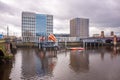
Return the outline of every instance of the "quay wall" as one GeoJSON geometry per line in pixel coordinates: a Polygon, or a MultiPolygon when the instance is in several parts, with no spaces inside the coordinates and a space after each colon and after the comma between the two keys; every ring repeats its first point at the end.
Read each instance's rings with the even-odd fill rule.
{"type": "MultiPolygon", "coordinates": [[[[65,46],[65,45],[69,47],[76,47],[79,46],[77,47],[84,46],[84,43],[82,42],[70,42],[64,43],[66,42],[60,42],[59,45],[65,46]]],[[[114,46],[114,44],[112,43],[93,43],[87,43],[87,46],[90,46],[90,45],[91,44],[91,46],[92,46],[96,45],[94,46],[114,46]]],[[[118,41],[117,46],[120,46],[120,42],[119,43],[118,41]]]]}
{"type": "MultiPolygon", "coordinates": [[[[58,45],[62,47],[80,47],[84,46],[83,42],[58,42],[58,45]]],[[[38,47],[38,44],[36,43],[32,43],[28,42],[30,43],[17,43],[16,46],[19,47],[38,47]]],[[[97,43],[87,43],[87,46],[99,46],[97,45],[102,46],[114,46],[113,43],[99,43],[101,44],[97,43]]],[[[116,44],[118,45],[116,46],[120,46],[120,42],[116,44]]]]}

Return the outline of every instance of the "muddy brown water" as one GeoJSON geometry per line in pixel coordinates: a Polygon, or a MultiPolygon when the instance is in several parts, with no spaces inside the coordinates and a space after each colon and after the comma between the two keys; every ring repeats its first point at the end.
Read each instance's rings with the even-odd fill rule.
{"type": "Polygon", "coordinates": [[[18,49],[16,54],[14,54],[14,57],[11,64],[0,64],[0,80],[120,80],[120,48],[118,47],[103,47],[99,48],[93,48],[87,49],[83,51],[77,50],[70,51],[70,50],[49,51],[44,52],[36,49],[18,49]]]}

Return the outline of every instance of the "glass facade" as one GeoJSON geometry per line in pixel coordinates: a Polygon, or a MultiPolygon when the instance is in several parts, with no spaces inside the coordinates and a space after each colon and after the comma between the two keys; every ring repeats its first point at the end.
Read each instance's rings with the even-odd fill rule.
{"type": "Polygon", "coordinates": [[[47,34],[46,29],[47,29],[46,26],[47,28],[46,24],[47,26],[46,19],[47,19],[46,15],[42,14],[36,14],[36,36],[46,36],[46,32],[47,34]]]}

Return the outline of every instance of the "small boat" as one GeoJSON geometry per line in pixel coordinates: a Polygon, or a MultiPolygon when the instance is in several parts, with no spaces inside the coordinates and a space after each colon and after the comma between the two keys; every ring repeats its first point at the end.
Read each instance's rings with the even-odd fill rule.
{"type": "Polygon", "coordinates": [[[74,47],[70,48],[67,49],[71,50],[84,50],[84,48],[80,47],[74,47]]]}

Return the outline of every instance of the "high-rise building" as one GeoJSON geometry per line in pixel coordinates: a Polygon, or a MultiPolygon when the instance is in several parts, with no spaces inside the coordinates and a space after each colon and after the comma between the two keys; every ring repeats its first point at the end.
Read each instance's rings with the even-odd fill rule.
{"type": "Polygon", "coordinates": [[[75,18],[71,20],[70,21],[70,36],[72,37],[76,37],[85,38],[89,37],[89,19],[79,18],[75,18]]]}
{"type": "Polygon", "coordinates": [[[22,34],[23,42],[34,42],[38,41],[39,37],[43,37],[44,36],[45,37],[49,35],[47,34],[53,33],[53,15],[39,14],[34,13],[30,12],[22,12],[22,34]]]}

